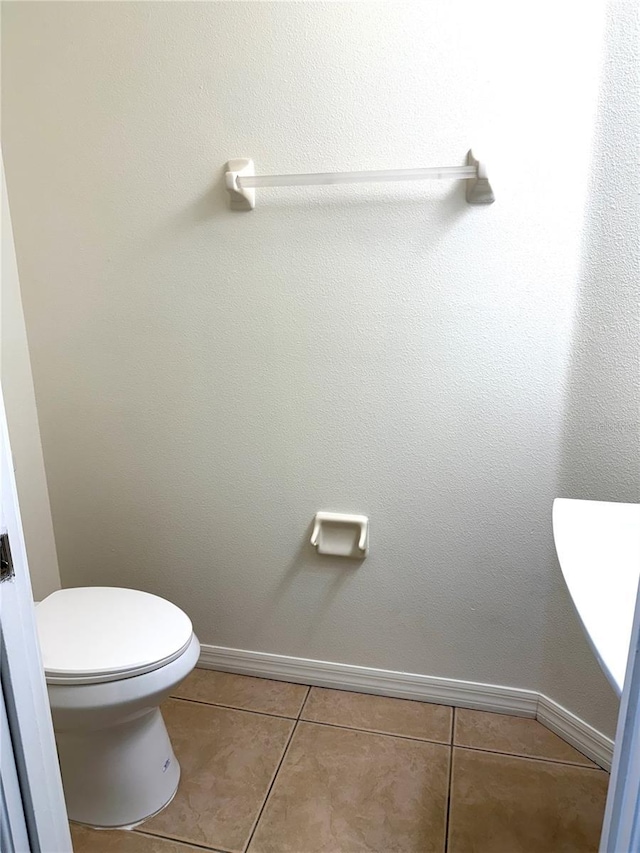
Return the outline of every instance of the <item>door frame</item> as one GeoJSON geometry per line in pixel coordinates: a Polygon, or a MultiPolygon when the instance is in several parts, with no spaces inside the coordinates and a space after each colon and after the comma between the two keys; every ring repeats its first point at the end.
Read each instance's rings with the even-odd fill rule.
{"type": "Polygon", "coordinates": [[[0,481],[1,523],[9,538],[14,575],[0,584],[0,661],[1,683],[30,846],[30,853],[73,853],[45,678],[38,641],[33,599],[3,399],[0,392],[0,481]]]}
{"type": "Polygon", "coordinates": [[[13,750],[13,745],[7,717],[3,693],[0,684],[0,850],[7,853],[20,853],[20,851],[28,851],[30,847],[22,797],[13,750]]]}
{"type": "Polygon", "coordinates": [[[640,591],[637,597],[626,671],[617,726],[613,760],[599,853],[640,853],[640,591]]]}

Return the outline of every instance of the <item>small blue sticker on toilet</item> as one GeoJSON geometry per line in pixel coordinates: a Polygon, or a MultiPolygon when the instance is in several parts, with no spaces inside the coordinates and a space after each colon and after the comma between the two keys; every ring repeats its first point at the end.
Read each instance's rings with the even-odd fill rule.
{"type": "Polygon", "coordinates": [[[163,766],[163,774],[167,770],[171,762],[171,757],[167,758],[163,766]]]}

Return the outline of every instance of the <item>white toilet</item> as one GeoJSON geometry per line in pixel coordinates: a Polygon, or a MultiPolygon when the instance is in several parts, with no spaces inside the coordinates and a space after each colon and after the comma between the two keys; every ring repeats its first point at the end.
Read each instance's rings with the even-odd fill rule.
{"type": "Polygon", "coordinates": [[[158,706],[191,671],[198,660],[200,648],[189,618],[178,607],[157,596],[135,590],[105,587],[63,589],[50,595],[36,606],[37,623],[69,818],[99,828],[130,827],[154,815],[170,802],[177,789],[180,771],[158,706]]]}

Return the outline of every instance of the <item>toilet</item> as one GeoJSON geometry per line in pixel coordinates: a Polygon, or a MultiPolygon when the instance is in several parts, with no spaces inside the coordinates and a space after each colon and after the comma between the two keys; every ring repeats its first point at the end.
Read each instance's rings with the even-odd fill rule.
{"type": "Polygon", "coordinates": [[[158,706],[192,670],[199,657],[200,647],[188,616],[176,606],[157,596],[137,590],[107,587],[68,588],[54,592],[36,606],[36,618],[69,818],[96,828],[131,828],[155,814],[173,800],[181,774],[158,706]]]}

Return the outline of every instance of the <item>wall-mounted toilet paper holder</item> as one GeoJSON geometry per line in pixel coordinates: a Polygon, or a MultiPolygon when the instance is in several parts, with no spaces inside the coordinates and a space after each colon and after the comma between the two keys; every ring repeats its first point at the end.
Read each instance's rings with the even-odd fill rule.
{"type": "Polygon", "coordinates": [[[333,555],[358,559],[363,559],[368,555],[369,541],[369,518],[365,515],[328,512],[318,512],[315,516],[313,530],[310,541],[312,546],[316,547],[319,554],[333,555]]]}

